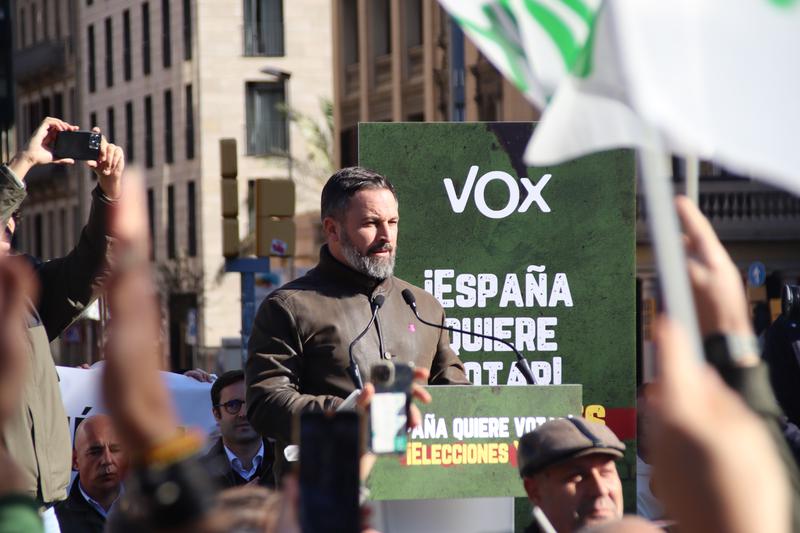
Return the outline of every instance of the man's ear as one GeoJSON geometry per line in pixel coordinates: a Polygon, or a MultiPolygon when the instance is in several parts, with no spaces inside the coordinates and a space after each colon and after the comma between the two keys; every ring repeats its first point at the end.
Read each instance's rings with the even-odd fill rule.
{"type": "Polygon", "coordinates": [[[72,470],[77,472],[78,470],[77,451],[73,448],[72,455],[72,470]]]}
{"type": "Polygon", "coordinates": [[[219,408],[217,407],[212,407],[212,413],[216,421],[219,421],[221,418],[221,413],[219,408]]]}
{"type": "Polygon", "coordinates": [[[523,477],[523,484],[527,495],[529,500],[534,503],[538,505],[541,500],[540,489],[539,485],[534,477],[528,476],[523,477]]]}
{"type": "Polygon", "coordinates": [[[327,241],[332,242],[338,242],[340,238],[339,235],[339,225],[337,221],[332,217],[329,216],[324,218],[322,222],[323,228],[324,233],[327,241]]]}

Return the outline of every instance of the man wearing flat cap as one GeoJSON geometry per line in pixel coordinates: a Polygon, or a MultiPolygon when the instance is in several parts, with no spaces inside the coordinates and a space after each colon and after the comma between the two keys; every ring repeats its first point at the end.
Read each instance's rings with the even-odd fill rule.
{"type": "MultiPolygon", "coordinates": [[[[532,504],[541,510],[558,533],[568,533],[587,526],[621,518],[623,513],[622,485],[615,464],[616,459],[623,457],[625,446],[608,427],[602,424],[589,422],[581,417],[551,420],[521,438],[518,450],[519,469],[527,495],[532,504]]],[[[535,532],[540,530],[535,520],[527,532],[535,532]]]]}

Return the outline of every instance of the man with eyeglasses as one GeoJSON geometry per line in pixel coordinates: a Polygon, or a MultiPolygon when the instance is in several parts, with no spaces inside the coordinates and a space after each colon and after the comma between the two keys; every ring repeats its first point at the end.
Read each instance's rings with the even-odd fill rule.
{"type": "Polygon", "coordinates": [[[203,460],[217,487],[221,489],[251,483],[256,483],[272,487],[274,483],[272,472],[272,445],[266,445],[250,424],[246,415],[244,374],[242,370],[234,370],[222,374],[211,386],[212,412],[218,424],[221,436],[213,446],[203,460]]]}
{"type": "MultiPolygon", "coordinates": [[[[557,419],[547,422],[521,438],[517,452],[520,472],[528,498],[532,504],[542,512],[558,533],[567,533],[586,527],[621,518],[623,514],[623,499],[621,482],[614,462],[623,456],[625,446],[605,424],[589,422],[580,416],[567,419],[557,419]]],[[[544,531],[535,519],[526,532],[544,531]]]]}

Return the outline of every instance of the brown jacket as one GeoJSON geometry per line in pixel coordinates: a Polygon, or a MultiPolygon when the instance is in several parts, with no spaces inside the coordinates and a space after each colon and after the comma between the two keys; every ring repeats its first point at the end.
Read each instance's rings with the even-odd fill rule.
{"type": "Polygon", "coordinates": [[[113,203],[98,187],[94,190],[90,218],[82,232],[78,245],[65,257],[42,262],[28,256],[40,281],[40,297],[29,319],[30,366],[23,392],[23,401],[2,428],[2,440],[10,454],[21,468],[25,477],[27,494],[43,503],[52,503],[66,499],[71,469],[72,449],[67,418],[59,390],[58,377],[50,349],[49,343],[61,334],[99,293],[101,283],[107,274],[107,254],[109,250],[108,222],[113,203]]]}
{"type": "Polygon", "coordinates": [[[375,325],[353,348],[365,384],[369,380],[371,364],[380,359],[378,327],[383,334],[385,350],[393,361],[409,362],[430,369],[429,383],[434,385],[469,384],[461,361],[450,348],[449,335],[445,332],[419,323],[401,297],[401,291],[407,288],[414,292],[421,317],[443,324],[444,311],[436,299],[425,291],[395,277],[379,282],[355,271],[336,260],[323,245],[319,264],[304,276],[278,289],[263,302],[258,310],[248,348],[248,360],[246,366],[248,419],[258,432],[278,441],[276,463],[282,459],[282,447],[293,439],[291,432],[293,417],[301,411],[317,411],[334,408],[355,389],[348,371],[349,364],[348,347],[369,321],[371,315],[370,298],[383,293],[385,302],[378,314],[375,325]]]}

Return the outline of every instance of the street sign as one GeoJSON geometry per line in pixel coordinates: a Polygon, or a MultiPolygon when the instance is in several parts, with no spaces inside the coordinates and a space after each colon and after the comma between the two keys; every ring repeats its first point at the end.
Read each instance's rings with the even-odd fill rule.
{"type": "Polygon", "coordinates": [[[748,284],[753,287],[759,287],[763,285],[765,281],[766,277],[766,267],[762,262],[758,261],[754,261],[749,265],[747,274],[748,284]]]}

